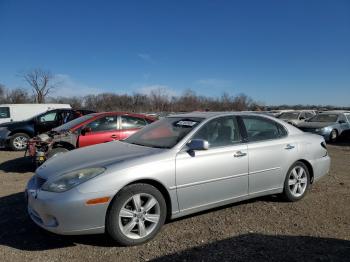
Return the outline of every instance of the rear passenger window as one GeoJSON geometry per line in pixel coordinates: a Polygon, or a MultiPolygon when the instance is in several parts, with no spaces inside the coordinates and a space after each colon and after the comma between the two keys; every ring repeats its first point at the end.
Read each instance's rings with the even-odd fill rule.
{"type": "Polygon", "coordinates": [[[144,119],[136,117],[128,116],[121,116],[121,128],[124,129],[129,129],[140,128],[146,125],[147,123],[144,119]]]}
{"type": "Polygon", "coordinates": [[[10,112],[9,107],[0,107],[0,119],[3,118],[10,118],[10,112]]]}
{"type": "Polygon", "coordinates": [[[274,139],[282,137],[286,135],[287,135],[287,133],[283,126],[271,120],[257,117],[242,117],[244,124],[246,128],[249,141],[258,141],[274,139]]]}

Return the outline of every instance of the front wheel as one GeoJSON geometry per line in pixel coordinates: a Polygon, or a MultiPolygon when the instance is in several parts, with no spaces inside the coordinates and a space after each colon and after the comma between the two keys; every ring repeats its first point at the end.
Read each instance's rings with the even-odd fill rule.
{"type": "Polygon", "coordinates": [[[27,143],[30,137],[27,134],[23,133],[17,133],[13,135],[12,136],[9,142],[10,142],[9,147],[14,151],[22,151],[26,149],[27,147],[27,143]]]}
{"type": "Polygon", "coordinates": [[[106,221],[106,230],[110,236],[120,244],[126,246],[141,244],[151,240],[159,231],[165,221],[167,212],[166,203],[162,194],[158,189],[151,185],[141,183],[143,184],[133,184],[122,189],[115,197],[108,211],[106,221]]]}
{"type": "Polygon", "coordinates": [[[303,198],[305,195],[309,186],[310,182],[310,175],[308,169],[305,164],[299,161],[296,162],[296,163],[292,165],[288,171],[284,184],[284,190],[283,194],[285,199],[292,202],[297,201],[303,198]]]}

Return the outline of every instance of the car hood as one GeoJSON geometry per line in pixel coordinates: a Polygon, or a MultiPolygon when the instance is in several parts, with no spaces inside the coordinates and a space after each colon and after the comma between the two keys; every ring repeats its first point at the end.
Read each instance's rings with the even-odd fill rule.
{"type": "Polygon", "coordinates": [[[59,155],[47,161],[35,171],[37,175],[45,179],[54,177],[58,177],[68,172],[85,168],[94,167],[106,167],[106,166],[136,159],[141,157],[148,156],[164,151],[164,149],[153,148],[135,145],[117,141],[106,143],[81,148],[65,153],[59,155]]]}
{"type": "Polygon", "coordinates": [[[334,125],[336,123],[332,122],[304,122],[300,124],[299,127],[312,128],[321,128],[334,125]]]}

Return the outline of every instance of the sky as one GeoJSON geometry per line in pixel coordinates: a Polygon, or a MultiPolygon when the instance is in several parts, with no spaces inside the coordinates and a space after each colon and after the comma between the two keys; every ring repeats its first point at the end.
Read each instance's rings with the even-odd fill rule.
{"type": "Polygon", "coordinates": [[[18,74],[34,68],[50,70],[62,84],[53,95],[83,95],[104,92],[129,93],[139,92],[146,93],[155,88],[163,88],[173,95],[180,95],[188,88],[200,95],[219,97],[225,92],[235,95],[243,92],[256,100],[269,105],[288,104],[326,104],[350,107],[350,0],[296,0],[194,1],[187,0],[137,1],[67,1],[36,1],[0,0],[0,82],[8,88],[27,87],[18,74]]]}

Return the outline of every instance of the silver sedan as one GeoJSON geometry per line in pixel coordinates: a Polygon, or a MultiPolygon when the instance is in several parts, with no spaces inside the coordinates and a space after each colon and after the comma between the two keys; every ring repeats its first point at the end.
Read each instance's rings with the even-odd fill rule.
{"type": "Polygon", "coordinates": [[[297,201],[304,197],[310,185],[329,171],[330,162],[323,136],[306,133],[280,120],[267,116],[248,113],[223,113],[207,112],[177,115],[164,118],[144,128],[124,141],[106,143],[79,149],[54,157],[38,168],[35,175],[29,181],[26,190],[29,215],[35,223],[46,230],[60,234],[87,234],[108,232],[120,245],[133,245],[143,243],[153,238],[167,219],[172,219],[234,202],[271,194],[279,194],[289,201],[297,201]]]}

